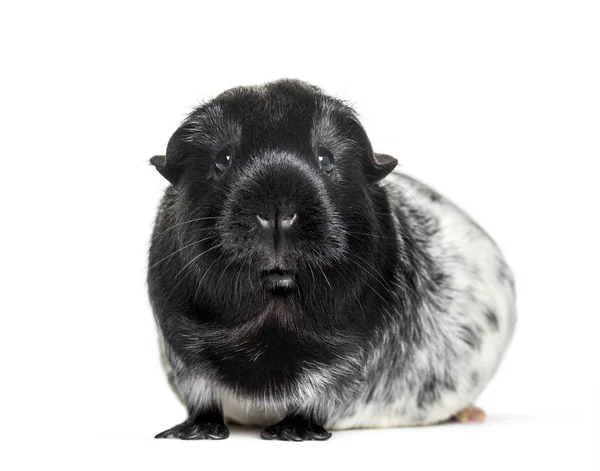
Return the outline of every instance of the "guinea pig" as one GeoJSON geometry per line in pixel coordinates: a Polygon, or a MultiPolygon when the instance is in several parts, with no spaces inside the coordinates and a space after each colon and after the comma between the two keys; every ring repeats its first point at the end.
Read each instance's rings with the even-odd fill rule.
{"type": "Polygon", "coordinates": [[[165,156],[155,156],[150,161],[169,182],[158,211],[149,252],[148,288],[170,382],[187,408],[188,420],[155,436],[159,438],[222,439],[229,437],[228,423],[262,427],[261,438],[299,441],[329,439],[331,430],[435,424],[455,417],[464,420],[482,418],[473,403],[493,376],[509,344],[515,324],[515,296],[513,276],[495,242],[462,210],[426,185],[396,170],[397,159],[375,152],[353,108],[316,87],[297,80],[282,80],[262,85],[230,89],[192,111],[169,140],[165,156]]]}

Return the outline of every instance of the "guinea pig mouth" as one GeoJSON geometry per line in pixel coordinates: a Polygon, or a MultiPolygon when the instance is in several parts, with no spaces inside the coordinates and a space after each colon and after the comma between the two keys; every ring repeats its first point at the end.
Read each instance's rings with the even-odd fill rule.
{"type": "Polygon", "coordinates": [[[293,287],[294,283],[293,271],[279,268],[276,268],[268,270],[262,270],[262,276],[265,281],[267,287],[273,291],[285,291],[289,290],[293,287]]]}

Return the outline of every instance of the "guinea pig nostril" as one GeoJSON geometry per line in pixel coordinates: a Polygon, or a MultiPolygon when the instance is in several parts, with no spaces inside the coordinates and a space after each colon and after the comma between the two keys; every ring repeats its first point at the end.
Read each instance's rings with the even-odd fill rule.
{"type": "Polygon", "coordinates": [[[271,222],[270,219],[259,214],[256,215],[256,216],[259,223],[261,227],[265,228],[265,229],[270,227],[271,226],[271,222]]]}
{"type": "Polygon", "coordinates": [[[283,215],[281,218],[281,227],[284,228],[288,228],[293,225],[297,218],[297,214],[295,213],[290,215],[291,214],[283,215]]]}

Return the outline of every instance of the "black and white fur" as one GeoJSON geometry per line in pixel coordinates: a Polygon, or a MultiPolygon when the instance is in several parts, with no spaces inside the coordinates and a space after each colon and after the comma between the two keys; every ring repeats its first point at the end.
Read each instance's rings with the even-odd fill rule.
{"type": "Polygon", "coordinates": [[[187,407],[189,419],[157,436],[190,439],[228,437],[227,422],[264,426],[263,438],[291,440],[329,439],[328,429],[422,425],[444,421],[474,401],[492,377],[510,341],[515,322],[513,277],[494,241],[460,209],[427,186],[395,170],[396,160],[374,151],[352,108],[304,82],[284,80],[260,86],[231,89],[192,112],[169,141],[166,156],[153,157],[152,162],[170,182],[158,213],[149,256],[149,291],[172,384],[187,407]],[[323,167],[322,153],[333,155],[333,168],[323,167]],[[215,164],[226,153],[229,159],[226,169],[215,164]]]}

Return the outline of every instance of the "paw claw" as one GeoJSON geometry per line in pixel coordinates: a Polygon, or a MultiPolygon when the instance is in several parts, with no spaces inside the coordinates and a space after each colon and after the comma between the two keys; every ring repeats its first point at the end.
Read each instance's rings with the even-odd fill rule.
{"type": "Polygon", "coordinates": [[[312,438],[315,440],[325,440],[329,439],[332,435],[331,433],[326,430],[322,427],[317,425],[313,425],[312,428],[312,434],[313,434],[312,438]]]}

